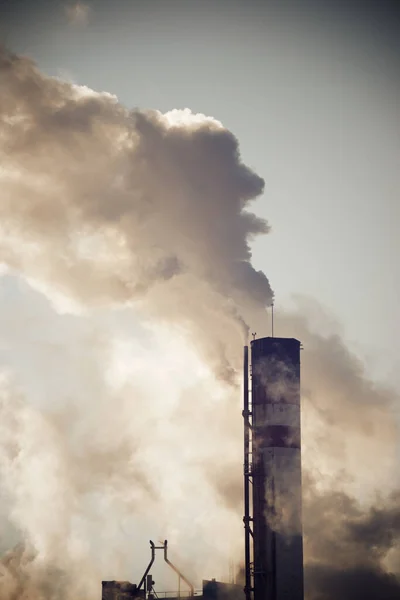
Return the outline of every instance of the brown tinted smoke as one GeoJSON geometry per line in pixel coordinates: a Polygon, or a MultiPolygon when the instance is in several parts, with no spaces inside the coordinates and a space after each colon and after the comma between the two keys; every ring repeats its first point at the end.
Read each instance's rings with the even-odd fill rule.
{"type": "MultiPolygon", "coordinates": [[[[126,305],[156,322],[172,323],[196,340],[196,349],[222,382],[237,384],[241,361],[241,347],[250,327],[262,334],[266,308],[272,301],[272,292],[266,276],[252,267],[249,243],[253,236],[268,232],[268,225],[248,211],[249,202],[263,192],[264,181],[241,162],[236,138],[217,121],[182,110],[163,115],[156,111],[129,111],[108,94],[99,94],[43,76],[28,59],[18,57],[0,50],[0,164],[1,192],[0,215],[0,261],[13,271],[42,286],[49,293],[71,297],[86,307],[126,305]]],[[[283,315],[277,323],[279,335],[299,338],[304,343],[303,372],[306,558],[308,599],[359,598],[398,598],[398,582],[386,569],[395,569],[398,540],[398,519],[393,498],[371,498],[372,490],[385,487],[392,474],[398,435],[394,420],[395,395],[373,386],[339,337],[321,337],[312,331],[305,316],[283,315]],[[367,497],[363,508],[354,501],[360,486],[367,497]]],[[[29,484],[23,461],[26,441],[40,434],[48,441],[42,456],[53,456],[49,469],[57,511],[66,518],[55,524],[45,547],[63,555],[70,511],[84,486],[106,481],[122,470],[114,485],[123,488],[124,480],[135,479],[141,491],[131,505],[144,504],[154,497],[154,489],[142,474],[139,461],[132,463],[132,436],[115,440],[100,453],[93,442],[83,457],[70,455],[71,449],[57,442],[64,428],[62,416],[35,420],[20,397],[5,388],[0,411],[9,429],[9,439],[1,441],[7,469],[16,464],[29,484]]],[[[89,560],[63,561],[63,571],[37,560],[39,540],[27,538],[28,550],[20,549],[3,559],[0,596],[4,600],[31,597],[47,599],[71,595],[95,597],[98,589],[85,588],[85,580],[98,576],[89,560]],[[85,579],[77,577],[84,569],[85,579]]],[[[187,427],[194,415],[203,432],[216,417],[225,449],[242,447],[236,420],[229,417],[229,403],[203,408],[199,399],[191,406],[184,400],[174,416],[177,426],[187,427]]],[[[201,470],[228,501],[230,511],[241,511],[241,465],[222,452],[203,456],[201,470]]],[[[21,507],[10,509],[16,523],[22,520],[21,507]]],[[[136,444],[147,443],[138,426],[136,444]]],[[[81,408],[68,417],[68,424],[82,414],[81,408]]],[[[104,422],[113,415],[104,408],[104,422]]],[[[196,434],[189,441],[196,447],[196,434]]]]}
{"type": "Polygon", "coordinates": [[[120,303],[145,300],[147,311],[151,305],[157,316],[187,324],[204,344],[206,350],[228,377],[235,344],[243,337],[244,323],[253,304],[263,307],[271,302],[272,294],[267,278],[251,266],[249,244],[250,237],[268,230],[268,224],[246,211],[249,202],[263,191],[264,181],[241,162],[236,138],[214,120],[191,115],[190,111],[175,111],[165,116],[155,111],[128,111],[108,94],[97,94],[42,76],[29,60],[12,56],[3,50],[0,56],[0,76],[2,199],[0,216],[2,229],[1,260],[12,268],[56,286],[58,290],[87,303],[120,303]],[[213,339],[201,333],[210,328],[215,329],[213,339]],[[24,248],[19,242],[22,236],[25,241],[24,248]]]}
{"type": "MultiPolygon", "coordinates": [[[[313,321],[312,315],[319,315],[319,307],[312,303],[301,302],[301,314],[277,313],[276,329],[281,336],[296,337],[303,341],[302,364],[302,432],[303,454],[303,515],[306,600],[362,600],[367,599],[394,600],[400,595],[400,511],[397,467],[399,447],[399,397],[395,392],[381,387],[369,380],[363,366],[345,346],[341,338],[329,323],[325,334],[317,333],[311,325],[313,321]]],[[[241,490],[238,485],[236,495],[238,507],[241,507],[241,490]]],[[[326,319],[322,318],[321,329],[326,326],[326,319]]]]}

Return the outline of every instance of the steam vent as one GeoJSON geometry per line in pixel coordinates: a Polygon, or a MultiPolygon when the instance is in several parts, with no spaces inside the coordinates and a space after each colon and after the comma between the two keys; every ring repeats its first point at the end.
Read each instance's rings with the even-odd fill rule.
{"type": "Polygon", "coordinates": [[[245,591],[247,600],[284,600],[304,600],[301,488],[300,390],[300,343],[297,339],[275,338],[254,339],[251,345],[251,393],[249,397],[249,380],[248,349],[245,347],[244,384],[245,452],[245,480],[246,584],[245,591]],[[252,503],[252,516],[249,510],[252,503]]]}

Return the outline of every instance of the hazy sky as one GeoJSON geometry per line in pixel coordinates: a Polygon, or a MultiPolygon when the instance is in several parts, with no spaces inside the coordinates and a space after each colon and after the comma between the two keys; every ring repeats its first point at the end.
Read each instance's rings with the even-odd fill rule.
{"type": "Polygon", "coordinates": [[[11,49],[32,56],[44,71],[99,90],[112,91],[126,106],[166,110],[186,107],[215,117],[238,136],[245,161],[266,179],[265,193],[254,209],[271,222],[272,233],[254,243],[254,263],[268,274],[279,306],[288,304],[293,294],[308,295],[322,303],[344,327],[344,334],[374,372],[399,384],[399,369],[400,277],[398,263],[400,123],[399,116],[399,10],[394,2],[282,2],[173,0],[95,0],[79,6],[51,0],[30,1],[2,1],[0,18],[2,36],[11,49]]]}

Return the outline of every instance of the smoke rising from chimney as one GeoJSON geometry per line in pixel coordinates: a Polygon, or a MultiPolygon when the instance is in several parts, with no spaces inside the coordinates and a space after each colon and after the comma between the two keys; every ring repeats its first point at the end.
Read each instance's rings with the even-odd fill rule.
{"type": "Polygon", "coordinates": [[[162,114],[156,111],[128,111],[108,94],[100,94],[43,76],[29,60],[10,55],[3,50],[0,59],[2,83],[0,95],[2,147],[1,151],[3,200],[0,213],[2,228],[1,260],[12,269],[57,289],[61,293],[91,305],[133,303],[154,311],[155,316],[188,324],[208,347],[211,337],[202,335],[204,328],[216,328],[210,352],[226,354],[228,364],[232,361],[229,330],[247,331],[248,314],[254,304],[263,309],[273,298],[266,276],[252,267],[249,239],[268,230],[267,223],[246,210],[250,202],[263,191],[264,181],[241,162],[236,138],[217,121],[185,110],[162,114]]]}
{"type": "MultiPolygon", "coordinates": [[[[215,576],[214,568],[222,569],[230,551],[240,556],[242,541],[241,509],[242,429],[239,386],[243,343],[250,327],[261,335],[265,326],[265,309],[273,299],[266,275],[252,268],[249,243],[254,236],[268,232],[268,224],[248,211],[251,201],[263,192],[264,181],[241,162],[237,139],[216,120],[186,110],[169,112],[126,110],[115,97],[46,77],[28,59],[15,56],[0,50],[0,175],[2,195],[0,206],[0,261],[6,266],[5,287],[14,291],[1,297],[0,363],[12,373],[2,380],[0,410],[0,467],[2,490],[0,517],[8,531],[9,546],[19,539],[25,545],[4,557],[0,579],[0,599],[98,597],[101,577],[137,579],[142,573],[144,548],[135,548],[152,528],[181,552],[190,576],[215,576]]],[[[306,556],[310,583],[309,598],[330,598],[351,588],[359,575],[397,590],[395,577],[386,571],[399,539],[392,499],[372,497],[377,486],[385,490],[392,476],[398,433],[394,418],[395,395],[373,386],[338,337],[324,338],[312,332],[304,315],[277,315],[277,332],[303,340],[304,457],[307,480],[305,503],[306,556]],[[358,554],[343,573],[340,552],[358,554]],[[362,488],[366,506],[358,506],[352,498],[362,488]],[[372,535],[380,522],[387,533],[383,540],[372,535]],[[333,522],[339,505],[342,514],[337,527],[333,522]],[[367,553],[372,538],[377,551],[367,553]]]]}

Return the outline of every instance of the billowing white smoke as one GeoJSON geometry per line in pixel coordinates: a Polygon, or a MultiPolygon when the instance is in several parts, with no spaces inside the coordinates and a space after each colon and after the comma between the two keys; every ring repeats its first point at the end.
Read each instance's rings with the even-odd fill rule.
{"type": "Polygon", "coordinates": [[[59,581],[67,576],[66,593],[97,597],[101,577],[138,579],[146,563],[148,536],[167,537],[192,577],[221,576],[241,546],[242,527],[236,508],[221,502],[221,487],[241,478],[241,421],[238,388],[242,343],[246,337],[251,315],[261,319],[273,296],[267,278],[250,265],[250,237],[268,230],[267,224],[246,210],[250,201],[263,191],[264,181],[240,161],[237,139],[216,120],[184,110],[163,115],[156,111],[128,111],[113,97],[43,76],[29,60],[0,51],[0,231],[0,259],[8,274],[3,280],[6,291],[14,288],[14,301],[3,300],[2,363],[12,370],[2,389],[0,460],[6,520],[12,538],[23,539],[27,549],[12,559],[20,564],[15,576],[12,568],[0,582],[1,592],[6,599],[33,589],[37,595],[60,597],[59,581]],[[44,300],[35,289],[52,301],[44,300]]]}
{"type": "MultiPolygon", "coordinates": [[[[67,589],[73,596],[80,587],[89,597],[98,595],[101,578],[130,578],[137,582],[148,560],[148,538],[168,538],[173,552],[195,580],[204,572],[225,572],[230,554],[239,551],[241,535],[241,520],[223,504],[208,475],[213,466],[234,462],[240,467],[240,412],[233,416],[234,398],[196,356],[177,331],[174,341],[167,338],[171,331],[155,331],[149,326],[144,332],[129,326],[129,318],[123,318],[125,332],[88,318],[58,315],[34,292],[24,287],[24,305],[11,308],[14,317],[23,323],[24,339],[13,338],[5,323],[10,316],[3,317],[2,345],[7,344],[11,361],[18,362],[19,391],[9,379],[3,382],[1,398],[0,468],[6,509],[2,523],[13,523],[35,558],[21,569],[31,584],[55,586],[54,594],[59,593],[59,575],[52,581],[55,570],[67,580],[67,589]],[[30,365],[24,365],[23,351],[37,354],[30,365]]],[[[158,586],[172,584],[163,570],[159,569],[158,586]]],[[[3,541],[3,549],[15,539],[15,534],[3,541]]],[[[2,301],[2,309],[7,313],[7,301],[2,301]]]]}
{"type": "Polygon", "coordinates": [[[260,309],[271,302],[271,289],[264,274],[254,270],[250,262],[249,238],[268,230],[266,223],[245,210],[249,202],[263,191],[264,181],[241,162],[236,138],[214,119],[192,114],[189,110],[172,112],[164,115],[156,111],[128,111],[108,94],[99,94],[42,76],[28,60],[14,57],[3,52],[0,56],[1,164],[2,201],[0,211],[2,239],[0,249],[0,259],[11,268],[55,288],[59,292],[90,304],[134,302],[164,319],[174,320],[196,332],[211,353],[225,356],[227,369],[235,353],[231,345],[233,320],[241,330],[254,303],[260,309]],[[213,331],[213,336],[201,334],[205,331],[213,331]]]}
{"type": "MultiPolygon", "coordinates": [[[[190,577],[219,577],[227,571],[229,558],[241,556],[243,530],[241,520],[242,430],[239,385],[242,343],[250,327],[262,336],[266,309],[273,297],[267,278],[250,265],[250,238],[268,230],[266,223],[247,211],[250,201],[263,191],[263,180],[241,163],[236,138],[217,121],[185,111],[128,111],[113,97],[43,76],[30,61],[0,50],[0,262],[4,265],[0,302],[0,366],[4,372],[0,393],[0,549],[4,551],[23,542],[0,563],[0,600],[80,598],[99,598],[101,578],[139,580],[147,561],[147,539],[168,538],[175,558],[190,577]]],[[[349,597],[361,580],[376,599],[383,588],[389,598],[398,598],[398,583],[384,569],[398,557],[399,532],[397,512],[381,498],[372,511],[364,510],[350,496],[361,491],[367,505],[377,485],[384,490],[393,474],[398,433],[393,416],[394,394],[373,386],[338,337],[325,338],[314,333],[304,317],[286,315],[276,321],[280,336],[298,337],[304,344],[302,377],[305,491],[306,557],[311,569],[310,598],[349,597]],[[368,549],[378,516],[385,525],[384,540],[375,535],[373,554],[368,549]],[[341,550],[356,557],[344,578],[341,550]]],[[[161,569],[156,583],[174,584],[161,569]]]]}

